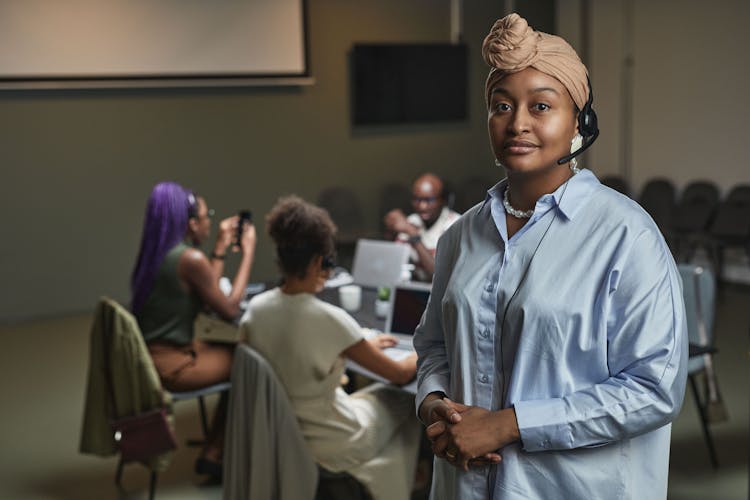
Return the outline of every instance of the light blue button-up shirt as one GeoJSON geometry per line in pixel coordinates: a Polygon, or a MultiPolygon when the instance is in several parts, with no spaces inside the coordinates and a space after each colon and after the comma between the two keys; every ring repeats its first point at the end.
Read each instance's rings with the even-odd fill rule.
{"type": "Polygon", "coordinates": [[[634,201],[600,184],[591,171],[583,170],[553,193],[540,197],[530,220],[509,240],[502,202],[505,180],[492,188],[484,202],[472,208],[442,236],[437,249],[435,278],[429,303],[413,341],[419,355],[417,406],[430,392],[441,391],[456,401],[493,410],[514,406],[522,440],[500,450],[503,460],[496,466],[477,467],[466,473],[436,458],[431,499],[564,499],[591,498],[666,499],[671,422],[680,411],[686,382],[687,338],[681,284],[673,258],[654,222],[634,201]]]}

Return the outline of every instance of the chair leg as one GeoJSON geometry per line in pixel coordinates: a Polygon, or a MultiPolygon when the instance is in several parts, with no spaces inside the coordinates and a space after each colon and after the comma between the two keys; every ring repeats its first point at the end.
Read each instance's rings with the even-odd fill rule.
{"type": "Polygon", "coordinates": [[[149,489],[149,500],[154,500],[155,496],[155,492],[157,480],[157,473],[156,471],[152,471],[151,473],[149,489]]]}
{"type": "Polygon", "coordinates": [[[708,424],[705,407],[701,401],[694,375],[689,375],[689,380],[693,394],[700,417],[704,436],[708,449],[711,463],[714,469],[718,469],[718,461],[712,437],[708,424]]]}
{"type": "Polygon", "coordinates": [[[115,482],[116,486],[120,487],[121,486],[121,482],[124,465],[124,463],[122,459],[122,457],[120,457],[116,471],[115,482]]]}
{"type": "Polygon", "coordinates": [[[208,435],[208,426],[206,413],[205,404],[203,396],[199,396],[198,399],[199,406],[201,419],[201,423],[204,439],[207,439],[208,435]]]}

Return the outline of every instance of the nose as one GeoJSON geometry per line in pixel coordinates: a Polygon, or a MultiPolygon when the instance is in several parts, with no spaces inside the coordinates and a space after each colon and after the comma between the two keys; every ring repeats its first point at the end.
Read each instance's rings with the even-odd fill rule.
{"type": "Polygon", "coordinates": [[[530,113],[523,107],[519,107],[514,110],[508,122],[507,128],[509,133],[516,135],[519,135],[530,130],[530,113]]]}

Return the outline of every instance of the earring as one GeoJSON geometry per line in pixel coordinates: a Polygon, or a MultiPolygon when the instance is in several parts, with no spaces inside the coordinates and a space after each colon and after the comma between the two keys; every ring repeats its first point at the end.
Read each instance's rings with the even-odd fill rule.
{"type": "MultiPolygon", "coordinates": [[[[570,152],[572,153],[578,151],[581,147],[583,142],[583,138],[580,133],[576,133],[576,134],[571,141],[571,145],[570,152]]],[[[580,170],[578,166],[578,162],[576,158],[572,158],[569,163],[569,166],[574,175],[580,172],[580,170]]]]}
{"type": "Polygon", "coordinates": [[[576,158],[572,158],[569,163],[570,170],[572,171],[574,175],[579,173],[581,171],[578,167],[578,163],[576,158]]]}
{"type": "Polygon", "coordinates": [[[495,158],[495,164],[497,167],[504,168],[504,166],[500,161],[499,159],[495,158]]]}
{"type": "Polygon", "coordinates": [[[576,134],[571,141],[571,147],[570,151],[571,153],[581,148],[583,142],[583,138],[581,134],[580,133],[576,133],[576,134]]]}

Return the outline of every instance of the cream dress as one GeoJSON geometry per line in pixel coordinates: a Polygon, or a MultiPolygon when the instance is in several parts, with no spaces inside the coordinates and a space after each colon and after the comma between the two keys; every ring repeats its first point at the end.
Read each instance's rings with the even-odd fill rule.
{"type": "Polygon", "coordinates": [[[380,383],[349,395],[339,386],[346,366],[341,352],[364,338],[361,328],[353,318],[342,309],[322,301],[310,294],[286,294],[276,288],[252,298],[242,326],[248,344],[267,359],[285,387],[310,450],[320,465],[334,472],[346,471],[365,485],[375,499],[396,500],[409,498],[414,477],[419,442],[420,426],[414,415],[414,398],[410,394],[380,383]]]}

